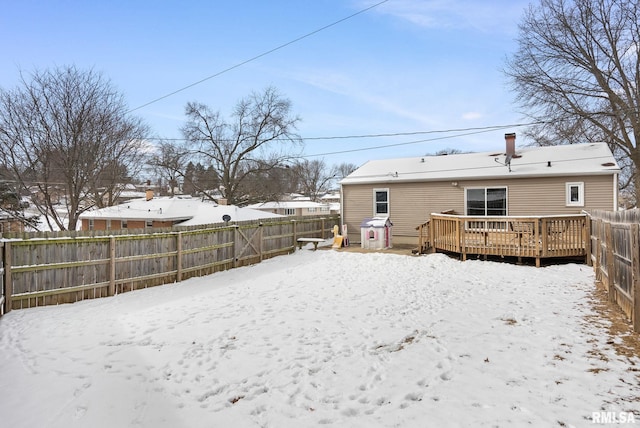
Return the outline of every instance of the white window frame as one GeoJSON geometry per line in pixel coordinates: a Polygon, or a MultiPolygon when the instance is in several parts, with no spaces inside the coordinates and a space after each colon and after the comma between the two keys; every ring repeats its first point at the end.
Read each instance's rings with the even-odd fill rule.
{"type": "Polygon", "coordinates": [[[111,228],[111,219],[107,219],[106,222],[106,230],[110,230],[111,228]]]}
{"type": "Polygon", "coordinates": [[[296,209],[294,208],[284,208],[284,215],[287,216],[295,216],[296,214],[296,209]]]}
{"type": "Polygon", "coordinates": [[[504,189],[505,193],[505,203],[506,203],[504,216],[509,216],[508,210],[509,202],[509,192],[507,186],[475,186],[473,187],[464,187],[464,211],[465,215],[469,215],[468,210],[467,191],[469,190],[480,189],[484,190],[485,196],[485,203],[484,212],[485,212],[484,216],[492,217],[496,215],[487,215],[488,208],[487,207],[487,200],[486,195],[488,189],[504,189]]]}
{"type": "Polygon", "coordinates": [[[145,227],[148,228],[153,228],[153,220],[151,220],[147,219],[145,223],[145,227]]]}
{"type": "Polygon", "coordinates": [[[127,229],[128,227],[128,221],[127,219],[123,219],[122,221],[121,219],[121,229],[127,229]]]}
{"type": "Polygon", "coordinates": [[[390,195],[389,188],[373,188],[373,213],[375,217],[382,216],[387,218],[390,214],[390,195]],[[387,211],[386,213],[378,212],[377,208],[378,202],[376,196],[378,192],[383,192],[387,194],[386,203],[387,211]]]}
{"type": "Polygon", "coordinates": [[[89,230],[94,230],[95,225],[94,223],[94,219],[89,219],[88,222],[88,226],[89,230]]]}
{"type": "Polygon", "coordinates": [[[567,182],[565,187],[566,193],[566,206],[579,207],[584,207],[584,182],[567,182]],[[577,188],[577,193],[578,199],[575,201],[572,200],[572,188],[577,188]]]}

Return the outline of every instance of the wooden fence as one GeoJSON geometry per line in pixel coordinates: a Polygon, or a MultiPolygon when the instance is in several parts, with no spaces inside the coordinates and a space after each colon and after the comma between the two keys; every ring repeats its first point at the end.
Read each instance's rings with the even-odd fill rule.
{"type": "Polygon", "coordinates": [[[591,248],[590,261],[593,265],[597,282],[605,287],[608,292],[609,300],[617,304],[631,321],[636,332],[640,332],[640,235],[640,209],[616,212],[594,211],[589,213],[591,221],[591,248]]]}
{"type": "Polygon", "coordinates": [[[339,216],[311,216],[307,217],[268,219],[202,226],[134,231],[57,232],[37,234],[4,234],[0,243],[2,284],[0,298],[0,315],[15,309],[74,302],[79,300],[110,296],[119,293],[178,281],[236,267],[258,263],[264,259],[293,252],[299,237],[330,237],[333,226],[339,223],[339,216]]]}

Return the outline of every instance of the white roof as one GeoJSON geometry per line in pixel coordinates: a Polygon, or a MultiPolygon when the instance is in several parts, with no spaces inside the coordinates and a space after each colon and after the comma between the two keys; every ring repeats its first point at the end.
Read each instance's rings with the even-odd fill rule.
{"type": "Polygon", "coordinates": [[[361,227],[383,228],[388,226],[392,226],[392,224],[388,217],[373,217],[371,218],[365,218],[361,223],[361,227]]]}
{"type": "Polygon", "coordinates": [[[340,199],[340,192],[335,192],[331,193],[328,193],[322,196],[320,199],[324,200],[327,199],[340,199]]]}
{"type": "Polygon", "coordinates": [[[178,197],[156,197],[148,201],[144,198],[136,199],[115,206],[84,212],[79,218],[94,219],[117,219],[140,220],[177,221],[181,221],[179,225],[192,225],[218,223],[222,222],[225,214],[230,216],[232,221],[242,221],[278,217],[283,216],[247,208],[242,208],[232,205],[218,205],[212,202],[184,196],[178,197]]]}
{"type": "Polygon", "coordinates": [[[328,207],[328,204],[319,203],[310,201],[272,201],[274,202],[255,203],[257,204],[248,205],[247,208],[258,209],[284,209],[313,208],[317,208],[328,207]]]}
{"type": "Polygon", "coordinates": [[[505,164],[505,154],[500,152],[491,152],[419,157],[369,161],[341,181],[341,184],[378,183],[417,181],[432,181],[474,179],[515,178],[553,176],[611,175],[620,171],[616,161],[607,145],[603,143],[583,144],[519,148],[511,161],[510,170],[505,164]]]}

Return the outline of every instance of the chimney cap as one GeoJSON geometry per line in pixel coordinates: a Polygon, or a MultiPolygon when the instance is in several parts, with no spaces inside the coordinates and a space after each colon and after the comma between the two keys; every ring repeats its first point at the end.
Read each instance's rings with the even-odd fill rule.
{"type": "Polygon", "coordinates": [[[505,139],[513,139],[511,138],[515,139],[516,137],[516,133],[505,133],[505,139]]]}

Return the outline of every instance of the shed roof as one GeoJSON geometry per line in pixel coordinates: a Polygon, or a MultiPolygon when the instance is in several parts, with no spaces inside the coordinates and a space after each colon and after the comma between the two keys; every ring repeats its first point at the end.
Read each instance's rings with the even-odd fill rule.
{"type": "Polygon", "coordinates": [[[484,179],[594,175],[612,175],[621,171],[608,146],[604,142],[583,144],[519,148],[511,161],[509,168],[505,163],[505,152],[489,152],[391,159],[369,161],[341,181],[343,185],[354,184],[428,181],[459,180],[465,179],[472,180],[484,179]]]}

